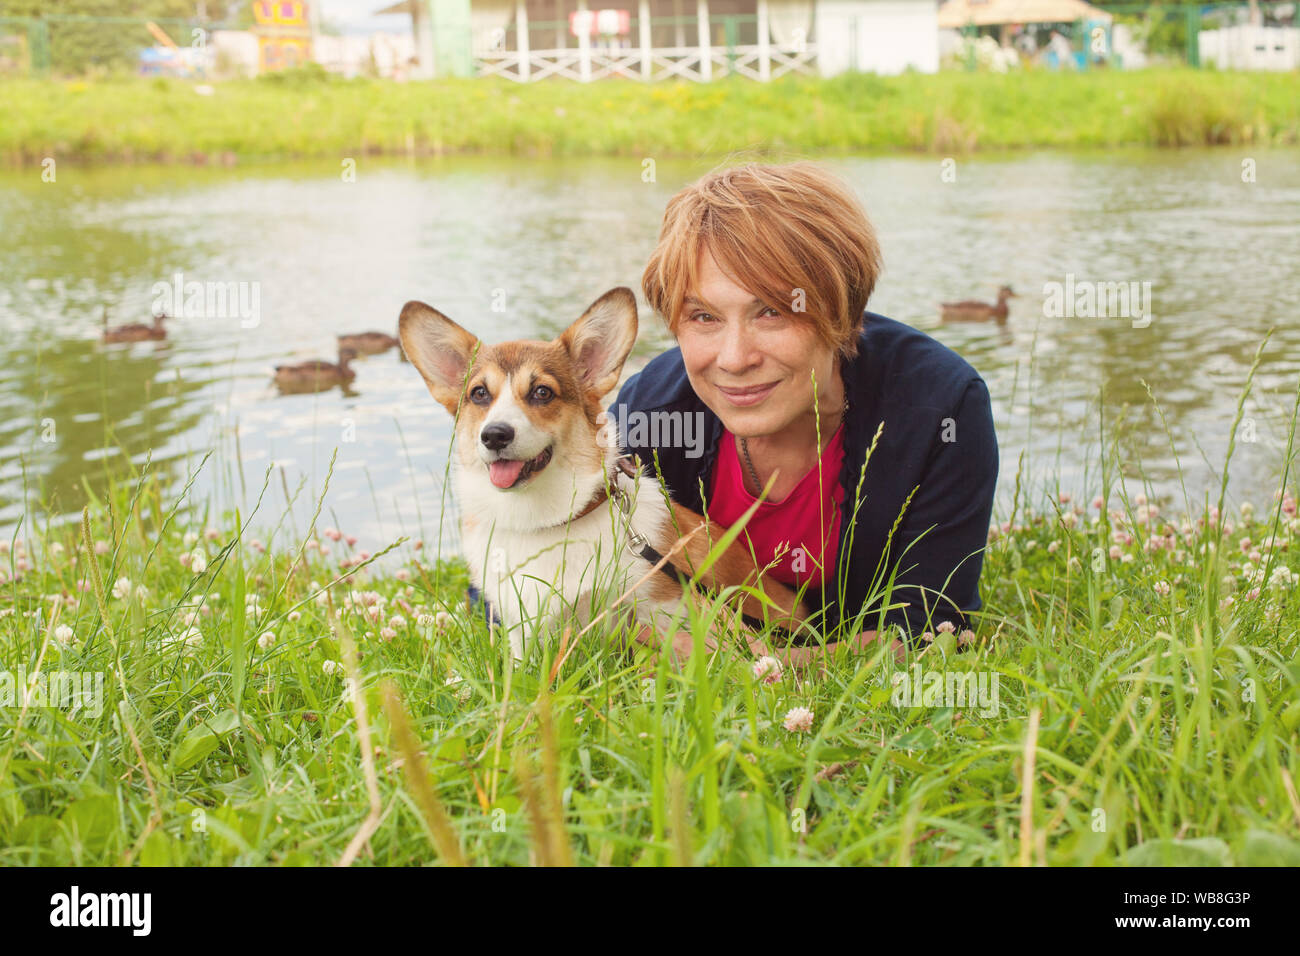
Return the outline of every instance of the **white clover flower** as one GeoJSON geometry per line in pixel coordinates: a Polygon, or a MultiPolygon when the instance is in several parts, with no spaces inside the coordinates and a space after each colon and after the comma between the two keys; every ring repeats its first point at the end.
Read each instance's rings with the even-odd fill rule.
{"type": "Polygon", "coordinates": [[[190,570],[195,574],[201,574],[206,570],[207,566],[206,555],[203,549],[195,549],[190,555],[190,570]]]}
{"type": "Polygon", "coordinates": [[[183,536],[183,546],[190,549],[199,539],[199,535],[196,533],[191,531],[185,533],[183,536]]]}
{"type": "Polygon", "coordinates": [[[762,656],[755,661],[752,668],[753,679],[765,684],[775,683],[781,679],[783,671],[781,663],[777,658],[770,656],[762,656]]]}
{"type": "Polygon", "coordinates": [[[783,719],[783,726],[786,731],[794,733],[799,732],[806,733],[811,731],[815,715],[811,709],[804,707],[794,707],[789,710],[783,719]]]}
{"type": "Polygon", "coordinates": [[[144,602],[148,598],[150,593],[148,588],[145,585],[141,584],[135,588],[135,596],[138,601],[144,602]]]}
{"type": "Polygon", "coordinates": [[[1285,566],[1280,565],[1273,570],[1268,583],[1270,587],[1277,589],[1290,588],[1294,586],[1297,580],[1297,575],[1285,566]]]}
{"type": "Polygon", "coordinates": [[[326,675],[331,676],[342,673],[343,669],[341,663],[327,659],[322,663],[322,670],[326,675]]]}
{"type": "Polygon", "coordinates": [[[263,650],[267,650],[275,644],[276,637],[274,633],[270,631],[265,631],[258,639],[257,643],[259,648],[263,650]]]}
{"type": "Polygon", "coordinates": [[[1153,585],[1153,589],[1158,595],[1167,596],[1171,593],[1171,585],[1166,580],[1159,580],[1153,585]]]}
{"type": "Polygon", "coordinates": [[[130,593],[131,587],[131,583],[128,577],[120,577],[115,583],[112,589],[112,597],[120,599],[125,597],[130,593]]]}
{"type": "Polygon", "coordinates": [[[75,634],[72,628],[64,623],[55,628],[54,635],[55,639],[61,644],[65,646],[72,644],[75,639],[75,634]]]}
{"type": "Polygon", "coordinates": [[[288,621],[292,622],[296,622],[300,620],[302,615],[299,611],[293,609],[287,616],[288,621]]]}
{"type": "Polygon", "coordinates": [[[464,679],[453,670],[449,672],[449,676],[444,680],[444,686],[454,689],[457,700],[463,702],[468,700],[472,693],[472,689],[464,679]]]}

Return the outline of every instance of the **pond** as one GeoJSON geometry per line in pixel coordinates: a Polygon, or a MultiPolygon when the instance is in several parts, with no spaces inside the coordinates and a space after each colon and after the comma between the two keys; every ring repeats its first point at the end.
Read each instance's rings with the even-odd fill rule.
{"type": "MultiPolygon", "coordinates": [[[[396,351],[363,358],[350,388],[281,396],[271,383],[274,364],[334,356],[336,333],[392,329],[406,299],[424,299],[487,340],[554,336],[608,287],[638,284],[668,197],[713,164],[658,161],[653,182],[643,181],[641,159],[535,160],[461,157],[417,162],[361,160],[353,181],[333,162],[227,168],[58,166],[56,183],[42,183],[39,169],[0,171],[0,530],[72,518],[111,475],[149,462],[171,491],[248,514],[267,484],[255,526],[297,533],[310,521],[337,448],[321,518],[376,551],[400,535],[438,539],[451,421],[396,351]],[[103,345],[100,323],[141,322],[176,277],[241,290],[220,316],[179,316],[163,342],[103,345]]],[[[1260,343],[1272,328],[1233,454],[1230,500],[1267,505],[1279,481],[1300,363],[1300,150],[1031,153],[943,161],[929,156],[824,159],[856,187],[880,235],[886,270],[869,307],[925,330],[967,357],[989,384],[1001,446],[1001,515],[1019,476],[1037,504],[1056,486],[1089,497],[1098,490],[1101,441],[1121,425],[1129,486],[1177,504],[1217,488],[1242,386],[1260,343]],[[1003,282],[1018,290],[1007,323],[942,324],[938,304],[946,299],[994,299],[1003,282]],[[1144,311],[1060,309],[1061,290],[1130,282],[1144,311]]],[[[671,343],[659,320],[644,308],[631,370],[671,343]]]]}

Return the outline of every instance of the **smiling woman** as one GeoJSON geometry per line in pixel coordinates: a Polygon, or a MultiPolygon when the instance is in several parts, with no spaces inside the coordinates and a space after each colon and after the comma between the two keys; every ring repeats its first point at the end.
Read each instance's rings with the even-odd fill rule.
{"type": "MultiPolygon", "coordinates": [[[[667,208],[658,244],[643,275],[643,292],[677,339],[677,347],[659,356],[624,386],[614,406],[620,416],[702,416],[705,454],[672,445],[625,442],[624,451],[658,463],[672,498],[727,525],[763,498],[745,529],[746,540],[774,578],[804,591],[831,642],[848,639],[860,650],[892,623],[915,639],[944,626],[964,630],[981,605],[978,584],[998,471],[998,452],[987,386],[969,362],[924,333],[865,309],[882,265],[876,235],[856,198],[846,185],[815,164],[749,165],[715,171],[673,197],[667,208]]],[[[819,647],[786,652],[806,659],[819,647]]]]}

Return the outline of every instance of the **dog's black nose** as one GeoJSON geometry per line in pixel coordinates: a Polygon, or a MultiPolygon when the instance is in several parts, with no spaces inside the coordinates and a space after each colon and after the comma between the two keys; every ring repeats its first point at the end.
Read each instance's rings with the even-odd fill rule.
{"type": "Polygon", "coordinates": [[[488,424],[481,430],[480,439],[487,448],[493,450],[500,450],[512,442],[515,436],[515,431],[511,425],[497,422],[488,424]]]}

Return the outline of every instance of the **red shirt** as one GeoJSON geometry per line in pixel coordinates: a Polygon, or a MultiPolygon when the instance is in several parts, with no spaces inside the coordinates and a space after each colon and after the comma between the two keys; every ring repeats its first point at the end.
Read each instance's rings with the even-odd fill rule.
{"type": "MultiPolygon", "coordinates": [[[[833,588],[842,513],[843,492],[839,479],[843,461],[843,423],[822,453],[817,466],[809,471],[782,501],[764,500],[743,531],[761,567],[771,565],[768,576],[795,589],[806,583],[811,590],[820,588],[824,576],[833,588]]],[[[728,526],[737,522],[757,499],[746,489],[742,476],[745,469],[734,434],[724,429],[716,462],[710,479],[708,509],[710,518],[728,526]]]]}

